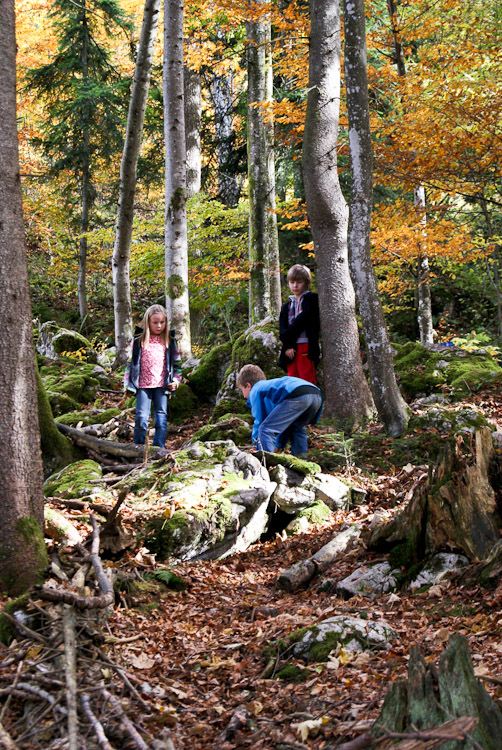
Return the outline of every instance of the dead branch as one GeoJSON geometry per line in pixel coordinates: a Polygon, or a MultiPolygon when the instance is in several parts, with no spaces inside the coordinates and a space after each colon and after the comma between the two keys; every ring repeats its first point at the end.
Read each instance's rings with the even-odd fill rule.
{"type": "Polygon", "coordinates": [[[43,636],[36,632],[31,629],[19,621],[13,616],[9,613],[4,610],[2,613],[2,617],[4,617],[15,626],[18,631],[31,639],[42,643],[46,646],[48,646],[48,642],[43,636]]]}
{"type": "Polygon", "coordinates": [[[0,746],[6,750],[18,750],[16,745],[1,723],[0,724],[0,746]]]}
{"type": "Polygon", "coordinates": [[[148,750],[148,746],[136,729],[133,724],[124,711],[120,703],[114,695],[110,693],[107,689],[101,688],[100,692],[111,704],[119,716],[124,729],[128,732],[131,738],[136,744],[139,750],[148,750]]]}
{"type": "Polygon", "coordinates": [[[66,698],[68,713],[68,746],[69,750],[77,750],[78,746],[77,729],[78,731],[77,704],[77,686],[76,671],[77,667],[76,650],[76,617],[74,609],[64,604],[62,616],[65,652],[64,662],[66,681],[66,698]]]}
{"type": "Polygon", "coordinates": [[[81,697],[81,701],[83,709],[95,732],[97,737],[98,743],[103,750],[113,750],[113,749],[107,738],[102,725],[91,709],[89,697],[84,693],[81,697]]]}
{"type": "MultiPolygon", "coordinates": [[[[143,459],[145,450],[143,446],[139,445],[120,443],[98,438],[88,435],[82,431],[57,422],[55,424],[61,432],[69,437],[77,444],[95,451],[99,454],[102,453],[125,458],[143,459]]],[[[148,448],[148,459],[157,459],[171,456],[170,452],[162,448],[153,446],[148,448]]]]}
{"type": "Polygon", "coordinates": [[[237,731],[248,724],[251,716],[248,707],[244,704],[240,704],[234,711],[225,729],[220,736],[220,740],[224,742],[233,738],[237,731]]]}

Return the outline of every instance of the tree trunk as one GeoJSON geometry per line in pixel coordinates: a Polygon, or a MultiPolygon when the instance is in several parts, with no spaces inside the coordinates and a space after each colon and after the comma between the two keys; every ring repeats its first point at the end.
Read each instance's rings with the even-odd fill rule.
{"type": "Polygon", "coordinates": [[[135,72],[129,107],[123,153],[121,162],[119,196],[115,233],[115,240],[112,258],[112,274],[113,282],[116,356],[115,367],[125,364],[129,355],[129,346],[133,335],[131,309],[129,264],[134,212],[134,202],[136,187],[137,164],[140,150],[156,34],[159,20],[161,0],[146,0],[144,9],[142,29],[137,51],[135,72]]]}
{"type": "Polygon", "coordinates": [[[201,99],[201,86],[200,73],[184,65],[184,100],[185,122],[186,168],[186,190],[187,198],[192,197],[200,192],[201,186],[201,137],[200,133],[202,104],[201,99]]]}
{"type": "Polygon", "coordinates": [[[264,108],[272,102],[272,66],[270,44],[270,22],[263,19],[246,23],[248,43],[247,54],[248,86],[248,163],[249,209],[250,311],[250,324],[256,323],[271,314],[278,315],[281,303],[277,221],[276,212],[274,151],[273,146],[273,126],[270,109],[267,113],[264,108]]]}
{"type": "Polygon", "coordinates": [[[491,483],[489,469],[494,452],[490,428],[484,427],[476,431],[474,445],[469,450],[464,446],[465,456],[457,446],[453,447],[451,441],[446,443],[445,448],[426,481],[416,488],[408,505],[390,520],[374,527],[366,540],[367,549],[391,550],[394,560],[403,566],[408,567],[444,549],[462,550],[471,562],[485,560],[499,539],[502,519],[497,503],[497,496],[491,483]]]}
{"type": "Polygon", "coordinates": [[[48,559],[43,540],[43,506],[42,469],[37,411],[37,397],[35,379],[35,365],[23,222],[18,152],[16,113],[16,53],[14,0],[2,0],[0,32],[0,123],[0,236],[0,388],[0,429],[2,437],[0,445],[0,461],[3,477],[0,487],[0,587],[12,594],[19,593],[42,577],[48,559]]]}
{"type": "Polygon", "coordinates": [[[349,128],[349,139],[353,182],[350,204],[348,242],[351,273],[358,300],[365,338],[372,395],[379,415],[389,436],[399,436],[405,431],[408,420],[408,410],[397,386],[388,335],[371,258],[369,238],[372,209],[372,154],[367,77],[366,37],[364,7],[364,0],[344,0],[345,58],[345,74],[349,128]]]}
{"type": "MultiPolygon", "coordinates": [[[[228,207],[232,207],[237,205],[241,194],[242,180],[236,172],[238,157],[234,146],[235,138],[233,110],[234,104],[233,71],[229,70],[226,74],[216,72],[210,79],[210,89],[214,112],[214,119],[216,150],[218,169],[218,200],[228,207]]],[[[217,36],[223,38],[223,32],[219,28],[217,36]]]]}
{"type": "Polygon", "coordinates": [[[326,397],[325,415],[336,420],[342,428],[351,428],[371,415],[373,406],[370,392],[362,368],[355,308],[355,297],[349,271],[347,244],[348,209],[340,188],[337,171],[337,144],[340,89],[340,23],[339,0],[311,0],[311,25],[309,63],[309,87],[303,149],[303,163],[307,210],[314,241],[317,270],[316,276],[320,307],[324,381],[326,397]]]}
{"type": "Polygon", "coordinates": [[[415,188],[414,193],[415,208],[421,226],[422,240],[419,244],[420,245],[418,259],[418,323],[420,335],[420,342],[424,345],[433,344],[433,331],[429,264],[426,245],[426,223],[427,221],[425,203],[425,188],[421,185],[415,188]]]}
{"type": "Polygon", "coordinates": [[[166,306],[171,327],[176,330],[178,346],[183,360],[191,354],[188,282],[188,256],[186,198],[186,158],[183,92],[183,0],[166,0],[164,14],[164,61],[163,84],[164,107],[165,157],[165,264],[166,306]]]}
{"type": "MultiPolygon", "coordinates": [[[[82,160],[81,193],[81,234],[79,243],[78,298],[80,319],[84,330],[87,322],[88,308],[86,285],[87,245],[87,238],[86,234],[89,228],[89,214],[91,199],[89,138],[89,120],[87,107],[85,107],[82,114],[83,119],[82,126],[82,160]]],[[[82,70],[82,77],[85,81],[88,76],[87,47],[87,34],[84,32],[81,56],[82,70]]],[[[85,0],[83,6],[84,19],[83,23],[85,27],[85,0]]]]}
{"type": "Polygon", "coordinates": [[[502,730],[502,713],[474,673],[466,636],[454,634],[450,638],[447,647],[440,657],[438,669],[426,662],[417,646],[411,647],[408,665],[408,679],[394,682],[387,693],[382,710],[371,731],[374,736],[383,738],[383,728],[392,733],[409,735],[408,743],[398,743],[408,747],[442,747],[451,749],[473,747],[489,750],[499,750],[502,730]],[[413,739],[422,741],[413,744],[413,739]]]}

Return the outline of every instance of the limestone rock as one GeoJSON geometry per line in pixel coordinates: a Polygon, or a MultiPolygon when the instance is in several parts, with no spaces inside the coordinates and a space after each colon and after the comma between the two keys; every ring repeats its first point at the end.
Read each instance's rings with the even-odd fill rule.
{"type": "Polygon", "coordinates": [[[374,565],[361,567],[355,570],[351,575],[339,582],[336,586],[336,592],[346,598],[358,595],[361,595],[372,599],[379,595],[387,593],[396,589],[398,585],[399,572],[392,569],[388,562],[382,562],[374,565]]]}

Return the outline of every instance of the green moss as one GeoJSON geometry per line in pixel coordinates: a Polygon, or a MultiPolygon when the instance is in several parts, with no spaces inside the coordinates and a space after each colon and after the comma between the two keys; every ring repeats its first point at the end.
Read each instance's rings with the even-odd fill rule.
{"type": "Polygon", "coordinates": [[[73,446],[67,438],[60,433],[55,424],[52,409],[40,375],[37,369],[36,375],[37,379],[37,395],[39,426],[41,442],[42,458],[45,477],[64,466],[78,459],[81,455],[81,451],[73,446]]]}
{"type": "Polygon", "coordinates": [[[152,518],[146,526],[147,534],[145,542],[149,550],[157,555],[159,560],[164,560],[171,556],[176,549],[189,543],[190,539],[190,525],[185,512],[178,510],[168,519],[161,516],[152,518]]]}
{"type": "Polygon", "coordinates": [[[182,277],[178,274],[173,274],[167,278],[166,283],[166,297],[172,300],[181,298],[184,293],[186,286],[184,282],[182,277]]]}
{"type": "Polygon", "coordinates": [[[296,518],[306,518],[310,524],[320,524],[327,520],[330,516],[331,512],[327,505],[322,500],[318,500],[312,505],[298,513],[296,518]]]}
{"type": "Polygon", "coordinates": [[[103,410],[92,409],[84,411],[76,411],[64,414],[58,418],[58,422],[71,426],[75,426],[80,423],[84,425],[99,424],[104,424],[114,417],[118,416],[122,413],[120,409],[114,408],[103,410]]]}
{"type": "Polygon", "coordinates": [[[90,483],[90,479],[99,479],[103,476],[101,467],[97,462],[87,459],[69,465],[59,472],[50,476],[46,481],[44,485],[44,491],[46,496],[63,496],[69,498],[78,498],[91,494],[96,491],[96,485],[90,483]]]}
{"type": "Polygon", "coordinates": [[[78,409],[79,405],[77,401],[64,393],[58,393],[47,390],[47,397],[53,414],[57,417],[69,412],[72,412],[78,409]]]}
{"type": "MultiPolygon", "coordinates": [[[[17,632],[14,625],[0,612],[0,643],[7,645],[11,640],[17,636],[17,632]]],[[[7,603],[3,609],[4,612],[11,615],[18,611],[24,611],[29,602],[29,594],[26,593],[7,603]]]]}
{"type": "Polygon", "coordinates": [[[320,465],[314,462],[305,460],[288,454],[276,453],[265,453],[265,459],[268,466],[274,466],[281,465],[297,472],[305,476],[316,474],[321,471],[320,465]]]}
{"type": "Polygon", "coordinates": [[[196,412],[199,406],[199,402],[197,397],[188,385],[182,383],[169,398],[169,418],[171,422],[178,423],[191,416],[196,412]]]}
{"type": "Polygon", "coordinates": [[[18,519],[14,527],[8,546],[0,547],[0,589],[12,595],[18,595],[34,584],[42,583],[48,563],[47,551],[45,546],[43,532],[34,517],[26,516],[18,519]]]}
{"type": "Polygon", "coordinates": [[[226,368],[231,358],[232,344],[228,341],[227,343],[214,347],[210,352],[202,357],[198,366],[192,371],[188,377],[189,384],[193,391],[202,402],[213,401],[222,383],[226,368]]]}
{"type": "Polygon", "coordinates": [[[277,678],[284,681],[296,683],[300,683],[306,681],[310,675],[309,674],[308,670],[304,669],[294,665],[286,665],[275,674],[277,678]]]}

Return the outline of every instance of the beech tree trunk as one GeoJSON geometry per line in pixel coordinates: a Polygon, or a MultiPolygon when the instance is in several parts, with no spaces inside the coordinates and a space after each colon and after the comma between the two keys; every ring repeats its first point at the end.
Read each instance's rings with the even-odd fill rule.
{"type": "Polygon", "coordinates": [[[34,353],[23,222],[16,120],[16,53],[14,0],[0,0],[0,51],[0,202],[0,358],[0,430],[2,437],[0,444],[0,464],[2,468],[2,480],[0,484],[0,587],[10,594],[17,594],[41,578],[48,559],[43,540],[43,506],[42,467],[38,424],[34,353]]]}
{"type": "Polygon", "coordinates": [[[202,106],[201,99],[201,82],[199,73],[184,65],[184,100],[185,124],[186,170],[186,190],[187,198],[192,197],[200,192],[201,186],[201,138],[200,134],[202,106]]]}
{"type": "MultiPolygon", "coordinates": [[[[238,158],[235,147],[234,115],[233,117],[234,97],[233,70],[225,73],[214,72],[210,80],[210,90],[214,113],[214,122],[217,160],[218,164],[218,200],[228,207],[237,206],[240,197],[242,184],[242,178],[236,173],[238,158]]],[[[217,35],[219,39],[224,36],[223,32],[219,29],[217,35]]]]}
{"type": "Polygon", "coordinates": [[[340,15],[339,0],[310,0],[311,26],[309,60],[309,87],[303,148],[303,164],[307,210],[314,242],[317,270],[316,276],[319,299],[323,353],[324,386],[326,397],[325,415],[336,420],[342,428],[351,428],[372,414],[373,408],[371,394],[362,369],[355,309],[355,295],[349,271],[347,244],[348,208],[340,187],[337,170],[337,144],[340,91],[340,15]]]}
{"type": "Polygon", "coordinates": [[[146,0],[144,9],[142,29],[137,51],[136,66],[128,114],[124,147],[121,162],[119,196],[112,264],[112,274],[113,282],[116,356],[115,367],[125,364],[129,355],[129,346],[133,335],[131,309],[130,282],[130,252],[133,224],[136,185],[137,165],[140,150],[156,34],[159,20],[161,0],[146,0]]]}
{"type": "Polygon", "coordinates": [[[266,113],[264,109],[265,103],[272,103],[272,65],[270,43],[270,22],[262,19],[246,23],[248,41],[247,56],[248,84],[248,173],[249,195],[250,324],[263,320],[269,314],[278,315],[281,304],[278,240],[275,188],[275,170],[273,140],[273,124],[270,111],[266,113]]]}
{"type": "Polygon", "coordinates": [[[186,159],[184,105],[183,56],[183,0],[166,0],[164,14],[164,60],[163,83],[165,150],[165,266],[166,306],[171,327],[176,330],[178,345],[182,358],[187,358],[191,352],[188,283],[188,254],[186,200],[186,159]]]}
{"type": "Polygon", "coordinates": [[[349,129],[349,139],[353,182],[350,203],[348,239],[351,274],[358,300],[366,344],[371,390],[378,413],[388,434],[394,437],[402,434],[408,422],[408,409],[399,391],[395,376],[392,354],[370,253],[370,228],[372,209],[372,176],[373,172],[367,76],[366,36],[364,6],[364,0],[344,0],[345,58],[345,75],[349,129]]]}
{"type": "Polygon", "coordinates": [[[425,188],[421,185],[415,188],[414,193],[415,210],[421,226],[422,238],[420,244],[418,259],[418,286],[417,290],[418,300],[418,322],[420,337],[420,342],[425,345],[433,343],[433,330],[431,296],[430,287],[430,274],[426,243],[426,226],[427,220],[425,202],[425,188]]]}

